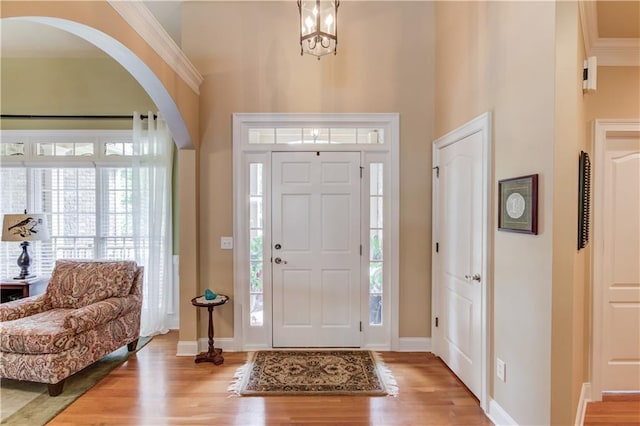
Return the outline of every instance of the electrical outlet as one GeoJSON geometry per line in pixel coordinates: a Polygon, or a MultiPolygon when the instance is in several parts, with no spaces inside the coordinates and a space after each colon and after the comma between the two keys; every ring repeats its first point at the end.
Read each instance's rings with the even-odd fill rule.
{"type": "Polygon", "coordinates": [[[234,249],[233,248],[233,238],[231,237],[221,237],[221,249],[228,250],[234,249]]]}
{"type": "Polygon", "coordinates": [[[506,382],[506,363],[502,360],[498,358],[496,360],[496,374],[498,378],[504,382],[506,382]]]}

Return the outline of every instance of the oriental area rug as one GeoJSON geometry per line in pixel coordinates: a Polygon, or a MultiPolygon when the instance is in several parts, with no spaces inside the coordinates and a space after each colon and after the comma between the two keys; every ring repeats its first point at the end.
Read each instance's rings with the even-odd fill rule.
{"type": "Polygon", "coordinates": [[[237,371],[229,390],[233,394],[241,396],[304,395],[396,396],[398,392],[397,384],[390,371],[384,364],[380,356],[372,351],[345,351],[341,350],[311,351],[285,350],[287,351],[261,351],[250,354],[247,363],[237,371]]]}
{"type": "MultiPolygon", "coordinates": [[[[83,394],[105,377],[113,370],[124,363],[131,356],[136,352],[128,352],[127,347],[124,346],[115,351],[66,379],[62,393],[58,396],[54,397],[49,396],[46,384],[13,380],[4,378],[0,379],[0,403],[1,425],[7,425],[33,426],[46,424],[83,394]]],[[[150,341],[152,337],[140,337],[136,351],[140,350],[150,341]]]]}

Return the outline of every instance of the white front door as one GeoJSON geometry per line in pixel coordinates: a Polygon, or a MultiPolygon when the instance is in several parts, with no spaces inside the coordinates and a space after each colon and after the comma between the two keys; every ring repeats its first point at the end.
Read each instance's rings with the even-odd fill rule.
{"type": "Polygon", "coordinates": [[[603,296],[602,317],[602,391],[640,391],[640,139],[636,132],[636,136],[620,137],[607,137],[603,166],[595,163],[595,167],[604,167],[604,180],[602,188],[603,212],[603,241],[594,241],[595,244],[603,244],[602,275],[601,291],[603,296]]]}
{"type": "Polygon", "coordinates": [[[272,206],[273,342],[273,347],[360,347],[360,154],[351,152],[273,152],[272,157],[272,206]]]}
{"type": "Polygon", "coordinates": [[[434,267],[433,281],[435,298],[434,314],[437,318],[433,328],[434,351],[477,397],[481,399],[481,361],[482,288],[484,284],[483,269],[483,222],[484,218],[483,183],[483,132],[476,132],[451,142],[435,143],[434,162],[438,171],[434,175],[435,207],[434,235],[437,247],[433,257],[434,267]]]}

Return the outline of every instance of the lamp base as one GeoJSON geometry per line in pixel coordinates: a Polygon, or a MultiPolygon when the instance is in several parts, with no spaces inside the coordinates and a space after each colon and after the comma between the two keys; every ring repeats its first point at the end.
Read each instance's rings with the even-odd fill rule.
{"type": "Polygon", "coordinates": [[[29,272],[29,268],[31,263],[30,257],[28,253],[29,241],[23,241],[20,245],[22,248],[22,252],[17,260],[17,264],[21,269],[20,273],[18,277],[14,277],[14,279],[22,280],[32,278],[36,276],[29,272]]]}

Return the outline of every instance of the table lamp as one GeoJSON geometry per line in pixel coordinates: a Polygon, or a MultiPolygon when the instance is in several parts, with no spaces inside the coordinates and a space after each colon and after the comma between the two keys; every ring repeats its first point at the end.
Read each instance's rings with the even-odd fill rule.
{"type": "Polygon", "coordinates": [[[24,214],[4,214],[2,233],[2,241],[21,241],[22,252],[18,258],[17,264],[21,269],[19,276],[13,278],[20,280],[36,277],[28,272],[31,262],[28,252],[28,247],[31,241],[44,241],[49,240],[49,233],[45,214],[27,214],[26,209],[24,214]]]}

